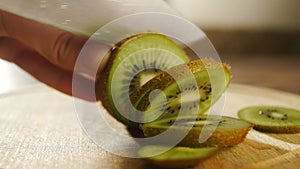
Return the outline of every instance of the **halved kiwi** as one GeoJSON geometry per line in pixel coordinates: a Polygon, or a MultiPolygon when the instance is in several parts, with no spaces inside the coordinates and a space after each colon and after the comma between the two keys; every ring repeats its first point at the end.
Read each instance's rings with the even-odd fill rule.
{"type": "Polygon", "coordinates": [[[175,147],[168,150],[168,147],[163,146],[151,145],[150,145],[142,147],[138,152],[138,155],[153,164],[156,165],[164,167],[180,168],[185,167],[189,167],[193,166],[197,164],[202,160],[207,158],[217,152],[218,148],[209,147],[201,148],[178,147],[175,147]],[[157,153],[162,152],[164,153],[159,154],[157,153]]]}
{"type": "Polygon", "coordinates": [[[300,131],[300,111],[298,110],[283,107],[273,106],[250,106],[252,107],[247,107],[243,109],[238,112],[239,117],[244,120],[254,124],[254,128],[261,131],[265,132],[282,133],[299,133],[300,131]]]}
{"type": "Polygon", "coordinates": [[[124,106],[128,103],[129,95],[146,82],[163,70],[167,69],[176,65],[184,63],[189,60],[183,49],[167,36],[153,32],[149,32],[135,35],[121,41],[111,50],[108,62],[105,68],[100,72],[98,72],[96,82],[96,92],[102,102],[103,106],[117,119],[127,125],[128,120],[122,116],[124,110],[124,106]]]}
{"type": "Polygon", "coordinates": [[[153,78],[144,85],[137,89],[130,97],[131,101],[139,112],[135,112],[132,110],[128,110],[138,118],[145,123],[156,120],[177,116],[180,111],[180,115],[202,114],[210,108],[220,97],[228,86],[231,79],[230,68],[225,64],[217,62],[211,59],[203,59],[199,60],[196,60],[173,67],[159,74],[153,78]],[[153,93],[157,88],[160,92],[153,93]]]}
{"type": "Polygon", "coordinates": [[[243,120],[238,119],[230,117],[213,115],[204,115],[197,117],[186,116],[174,117],[152,122],[140,126],[143,132],[146,137],[153,136],[157,135],[167,130],[174,132],[174,134],[179,134],[188,130],[188,134],[184,138],[178,145],[180,146],[197,147],[228,147],[236,145],[242,142],[245,138],[248,132],[253,126],[249,123],[243,120]],[[199,139],[200,134],[209,135],[208,139],[200,144],[199,139]]]}

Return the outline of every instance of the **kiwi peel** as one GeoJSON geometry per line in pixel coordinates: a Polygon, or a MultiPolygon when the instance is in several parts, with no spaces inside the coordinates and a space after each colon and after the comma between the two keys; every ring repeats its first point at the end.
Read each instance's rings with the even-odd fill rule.
{"type": "Polygon", "coordinates": [[[209,157],[216,153],[218,150],[218,148],[209,147],[201,148],[178,147],[174,147],[170,149],[169,148],[165,146],[150,145],[140,148],[137,153],[139,157],[143,158],[153,164],[158,166],[176,168],[189,167],[193,166],[199,163],[200,161],[209,157]],[[159,152],[163,152],[163,153],[156,155],[159,152]]]}
{"type": "Polygon", "coordinates": [[[179,133],[188,131],[188,134],[184,138],[178,145],[180,146],[197,147],[231,147],[243,142],[248,132],[253,126],[253,125],[245,121],[238,119],[230,117],[213,115],[204,115],[198,116],[195,120],[195,117],[189,116],[174,117],[157,121],[145,124],[140,126],[143,131],[144,135],[148,137],[157,135],[167,130],[171,130],[175,133],[179,133]],[[199,138],[200,134],[212,134],[206,141],[199,143],[199,138]]]}
{"type": "Polygon", "coordinates": [[[240,110],[238,113],[239,118],[254,124],[254,129],[264,132],[277,133],[299,133],[300,131],[300,111],[298,110],[283,107],[273,106],[251,106],[240,110]]]}
{"type": "Polygon", "coordinates": [[[123,95],[128,95],[163,70],[167,69],[176,65],[190,61],[183,49],[168,37],[159,33],[151,32],[146,32],[129,37],[121,41],[113,47],[109,53],[109,57],[106,65],[102,71],[97,73],[96,82],[96,94],[102,102],[102,104],[115,118],[128,125],[128,120],[122,116],[122,114],[117,110],[122,110],[127,101],[123,95]],[[114,101],[113,94],[117,94],[117,101],[114,101]],[[118,82],[114,82],[113,78],[116,74],[118,82]],[[118,73],[117,70],[121,70],[118,73]]]}
{"type": "MultiPolygon", "coordinates": [[[[199,60],[196,60],[173,67],[159,74],[150,80],[131,94],[130,99],[138,111],[146,113],[135,115],[137,116],[146,122],[150,121],[168,118],[177,116],[180,111],[181,115],[198,114],[200,115],[207,111],[219,98],[227,88],[231,80],[230,67],[225,64],[217,62],[211,59],[203,59],[199,60]],[[157,89],[163,91],[156,95],[152,96],[151,105],[149,97],[152,91],[157,89]],[[165,98],[167,99],[163,105],[162,103],[165,98]],[[214,79],[213,83],[211,83],[211,79],[214,79]],[[196,79],[196,83],[192,82],[196,79]]],[[[129,110],[131,113],[135,111],[129,110]]]]}

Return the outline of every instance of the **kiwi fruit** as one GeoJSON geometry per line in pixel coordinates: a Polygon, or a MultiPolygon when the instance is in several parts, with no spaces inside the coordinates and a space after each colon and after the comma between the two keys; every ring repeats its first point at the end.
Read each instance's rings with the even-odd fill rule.
{"type": "Polygon", "coordinates": [[[153,164],[159,166],[163,167],[180,168],[187,167],[191,167],[197,164],[202,160],[207,158],[211,156],[218,151],[218,148],[209,147],[201,148],[178,147],[174,147],[170,149],[168,147],[155,145],[149,145],[141,148],[137,152],[139,157],[143,158],[153,164]]]}
{"type": "Polygon", "coordinates": [[[248,132],[253,126],[253,125],[243,120],[238,119],[230,117],[214,115],[203,115],[198,117],[184,116],[174,117],[156,121],[142,125],[140,126],[143,132],[146,137],[155,136],[162,133],[167,130],[173,131],[175,135],[188,131],[187,135],[180,141],[179,146],[198,147],[231,147],[243,142],[248,132]],[[199,140],[200,134],[209,134],[210,136],[205,141],[200,143],[199,140]]]}
{"type": "Polygon", "coordinates": [[[230,69],[228,65],[214,61],[214,60],[205,58],[207,59],[196,60],[173,67],[157,75],[130,95],[131,102],[138,111],[130,110],[126,110],[138,119],[144,123],[147,123],[151,121],[172,117],[176,117],[180,111],[183,115],[202,114],[210,108],[219,98],[223,93],[231,81],[230,69]],[[160,91],[153,94],[155,90],[160,91]]]}
{"type": "Polygon", "coordinates": [[[181,47],[168,37],[162,34],[153,32],[146,32],[128,37],[117,44],[111,49],[107,63],[103,70],[97,73],[96,82],[96,93],[103,105],[115,118],[126,124],[128,123],[127,117],[122,116],[128,112],[122,112],[129,99],[129,95],[134,92],[134,91],[160,72],[176,65],[184,63],[189,61],[189,59],[185,52],[181,47]]]}
{"type": "Polygon", "coordinates": [[[298,110],[283,107],[273,106],[250,106],[252,107],[247,107],[239,111],[238,114],[239,118],[254,124],[254,128],[260,131],[266,132],[277,133],[299,133],[300,131],[300,111],[298,110]]]}

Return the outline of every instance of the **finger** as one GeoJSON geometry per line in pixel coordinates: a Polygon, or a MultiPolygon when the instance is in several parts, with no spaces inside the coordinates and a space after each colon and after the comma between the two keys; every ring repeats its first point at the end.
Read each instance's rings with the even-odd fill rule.
{"type": "Polygon", "coordinates": [[[73,34],[38,22],[32,20],[26,19],[21,17],[4,11],[0,9],[0,36],[7,36],[15,39],[32,48],[36,51],[42,56],[44,56],[47,60],[63,69],[69,70],[73,70],[73,68],[80,51],[87,39],[87,38],[79,36],[73,34]]]}
{"type": "MultiPolygon", "coordinates": [[[[60,91],[69,95],[73,95],[72,92],[72,84],[73,76],[72,72],[64,70],[52,64],[35,51],[29,48],[23,44],[15,40],[1,37],[0,40],[0,58],[7,60],[16,64],[23,69],[29,73],[37,79],[54,88],[60,91]]],[[[94,86],[94,81],[86,79],[82,77],[75,75],[77,82],[75,86],[77,92],[75,96],[83,99],[91,101],[95,101],[95,97],[91,95],[91,91],[86,91],[88,88],[85,86],[94,86]]]]}

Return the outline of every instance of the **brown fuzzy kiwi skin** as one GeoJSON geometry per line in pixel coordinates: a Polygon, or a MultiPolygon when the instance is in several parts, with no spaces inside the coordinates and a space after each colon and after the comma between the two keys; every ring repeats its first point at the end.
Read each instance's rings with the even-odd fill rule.
{"type": "Polygon", "coordinates": [[[137,106],[136,108],[140,111],[145,111],[150,103],[149,98],[149,96],[150,92],[144,92],[147,91],[151,91],[155,89],[163,90],[169,86],[174,83],[176,83],[176,81],[173,77],[177,79],[181,79],[193,73],[209,70],[215,69],[222,68],[230,73],[230,66],[224,63],[217,62],[212,59],[208,58],[206,58],[199,60],[195,60],[182,65],[175,66],[171,68],[167,71],[162,72],[146,83],[130,96],[130,99],[133,104],[137,106]],[[167,73],[172,71],[172,77],[171,75],[167,73]],[[139,102],[138,104],[136,103],[139,102]]]}
{"type": "Polygon", "coordinates": [[[267,133],[282,133],[289,134],[300,133],[300,126],[267,126],[259,125],[255,124],[254,127],[254,129],[267,133]]]}
{"type": "MultiPolygon", "coordinates": [[[[212,135],[204,142],[199,144],[199,137],[201,132],[204,132],[201,130],[190,130],[186,136],[178,145],[180,146],[195,147],[193,148],[202,147],[231,147],[241,143],[244,141],[248,133],[253,127],[253,125],[249,123],[249,125],[247,128],[237,129],[228,130],[224,130],[206,131],[207,133],[211,133],[212,131],[212,135]]],[[[167,130],[164,128],[150,128],[142,125],[140,126],[143,131],[145,136],[148,137],[155,136],[167,130]]],[[[169,130],[174,130],[171,128],[169,128],[169,130]]],[[[177,130],[178,132],[178,129],[174,129],[177,130]]]]}

